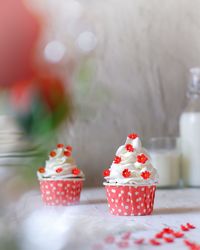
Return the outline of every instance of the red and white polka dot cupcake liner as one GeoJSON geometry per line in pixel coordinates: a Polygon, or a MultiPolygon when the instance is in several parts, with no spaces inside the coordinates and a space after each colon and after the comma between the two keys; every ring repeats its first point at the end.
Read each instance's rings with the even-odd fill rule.
{"type": "Polygon", "coordinates": [[[154,199],[155,195],[156,187],[155,185],[147,186],[121,186],[117,185],[105,184],[109,209],[111,213],[111,214],[116,215],[124,216],[137,215],[150,215],[153,211],[154,199]]]}
{"type": "Polygon", "coordinates": [[[78,203],[80,199],[80,196],[83,184],[83,179],[79,179],[75,180],[76,179],[71,180],[67,179],[69,180],[40,180],[40,188],[43,202],[47,205],[53,205],[51,206],[60,205],[64,205],[62,206],[78,203]]]}

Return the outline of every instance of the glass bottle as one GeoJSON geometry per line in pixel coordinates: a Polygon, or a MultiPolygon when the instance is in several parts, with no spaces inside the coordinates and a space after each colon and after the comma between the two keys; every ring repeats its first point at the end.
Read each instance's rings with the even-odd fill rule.
{"type": "Polygon", "coordinates": [[[200,187],[200,68],[192,68],[190,70],[191,78],[190,82],[188,86],[188,94],[187,92],[188,99],[188,103],[185,109],[180,118],[180,133],[181,141],[182,161],[181,159],[182,167],[182,176],[184,185],[193,187],[198,186],[200,187]]]}

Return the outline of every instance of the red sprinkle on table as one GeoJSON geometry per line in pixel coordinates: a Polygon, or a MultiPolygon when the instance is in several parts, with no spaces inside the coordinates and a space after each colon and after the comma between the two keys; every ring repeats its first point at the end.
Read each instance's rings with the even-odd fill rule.
{"type": "Polygon", "coordinates": [[[111,170],[107,169],[103,171],[103,176],[105,177],[110,176],[110,171],[111,170]]]}
{"type": "Polygon", "coordinates": [[[183,231],[189,231],[189,228],[187,226],[181,225],[182,232],[183,231]]]}
{"type": "Polygon", "coordinates": [[[150,239],[149,243],[150,241],[150,245],[151,244],[155,246],[157,246],[161,245],[161,242],[160,242],[155,239],[150,239]]]}
{"type": "Polygon", "coordinates": [[[114,243],[115,239],[115,237],[111,235],[109,236],[107,236],[104,240],[107,244],[111,244],[114,243]]]}
{"type": "Polygon", "coordinates": [[[137,155],[137,162],[144,164],[145,164],[148,159],[148,157],[144,154],[139,154],[141,155],[137,155]]]}
{"type": "Polygon", "coordinates": [[[126,150],[130,152],[133,152],[134,150],[133,146],[131,144],[127,144],[126,146],[126,150]]]}
{"type": "Polygon", "coordinates": [[[115,164],[119,164],[121,161],[121,157],[117,156],[115,156],[114,162],[115,164]]]}
{"type": "Polygon", "coordinates": [[[64,155],[67,157],[70,157],[71,156],[71,152],[69,151],[64,151],[64,155]]]}
{"type": "Polygon", "coordinates": [[[163,231],[164,233],[169,234],[173,234],[174,230],[168,227],[169,228],[164,228],[163,231]]]}
{"type": "Polygon", "coordinates": [[[197,228],[193,225],[189,223],[186,224],[189,229],[194,229],[197,228]]]}
{"type": "Polygon", "coordinates": [[[173,235],[175,238],[182,238],[184,235],[184,233],[180,232],[174,232],[173,235]]]}
{"type": "Polygon", "coordinates": [[[151,175],[152,174],[148,171],[145,171],[141,173],[141,177],[144,179],[148,179],[151,175]]]}
{"type": "Polygon", "coordinates": [[[57,148],[63,148],[64,146],[64,144],[57,144],[57,148]]]}
{"type": "Polygon", "coordinates": [[[156,238],[160,239],[163,238],[164,233],[162,232],[158,233],[155,235],[155,239],[156,238]]]}
{"type": "Polygon", "coordinates": [[[72,149],[72,146],[68,145],[66,146],[66,150],[71,151],[72,151],[73,147],[72,149]]]}
{"type": "Polygon", "coordinates": [[[50,154],[51,157],[55,157],[56,156],[56,152],[55,151],[51,151],[50,154]]]}
{"type": "Polygon", "coordinates": [[[63,168],[59,167],[61,168],[57,168],[56,171],[57,173],[61,173],[63,170],[63,168]]]}
{"type": "Polygon", "coordinates": [[[131,172],[127,169],[124,169],[122,172],[123,177],[127,178],[131,176],[131,172]]]}
{"type": "Polygon", "coordinates": [[[134,241],[134,243],[139,245],[144,243],[144,238],[140,238],[142,239],[138,239],[134,241]]]}
{"type": "Polygon", "coordinates": [[[44,167],[40,167],[38,170],[38,172],[43,173],[45,173],[45,168],[44,167]]]}
{"type": "Polygon", "coordinates": [[[76,168],[73,168],[72,170],[72,174],[77,175],[81,174],[80,173],[80,169],[76,168]]]}
{"type": "Polygon", "coordinates": [[[133,133],[131,134],[130,134],[127,136],[131,139],[135,139],[139,136],[137,134],[133,133]]]}
{"type": "Polygon", "coordinates": [[[170,237],[165,237],[163,238],[165,242],[170,243],[174,242],[174,239],[170,237]]]}

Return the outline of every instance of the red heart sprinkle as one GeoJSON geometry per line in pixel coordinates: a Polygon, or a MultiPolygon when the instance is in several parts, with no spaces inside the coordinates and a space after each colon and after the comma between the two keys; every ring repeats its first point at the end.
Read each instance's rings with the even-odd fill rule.
{"type": "Polygon", "coordinates": [[[121,161],[121,157],[117,156],[115,156],[114,162],[115,164],[119,164],[121,161]]]}
{"type": "Polygon", "coordinates": [[[161,242],[160,242],[155,239],[151,239],[149,240],[150,244],[151,244],[155,246],[157,246],[161,245],[161,242]]]}
{"type": "Polygon", "coordinates": [[[38,172],[43,173],[45,173],[45,168],[44,167],[40,167],[38,170],[38,172]]]}
{"type": "Polygon", "coordinates": [[[112,236],[107,236],[104,241],[108,244],[110,244],[114,243],[115,239],[114,236],[110,235],[112,236]]]}
{"type": "Polygon", "coordinates": [[[127,144],[126,146],[126,150],[130,152],[133,152],[134,150],[133,146],[131,144],[127,144]]]}
{"type": "Polygon", "coordinates": [[[189,228],[187,226],[181,225],[181,229],[184,231],[189,231],[189,228]]]}
{"type": "Polygon", "coordinates": [[[64,146],[64,144],[57,144],[57,148],[63,148],[64,146]]]}
{"type": "Polygon", "coordinates": [[[131,139],[135,139],[139,136],[137,134],[133,133],[131,134],[130,134],[127,136],[131,139]]]}
{"type": "Polygon", "coordinates": [[[155,239],[156,238],[160,239],[163,238],[164,233],[162,232],[158,233],[155,235],[155,239]]]}
{"type": "Polygon", "coordinates": [[[51,151],[50,154],[51,157],[55,157],[56,156],[56,152],[55,151],[51,151]]]}
{"type": "Polygon", "coordinates": [[[67,145],[66,147],[66,151],[67,150],[71,152],[73,148],[71,147],[73,146],[67,145]]]}
{"type": "Polygon", "coordinates": [[[127,178],[131,176],[131,172],[127,169],[124,169],[122,172],[123,177],[127,178]]]}
{"type": "Polygon", "coordinates": [[[144,179],[146,179],[150,178],[151,174],[149,171],[145,171],[141,173],[141,177],[144,179]]]}
{"type": "Polygon", "coordinates": [[[174,242],[174,239],[170,237],[165,237],[163,238],[165,242],[170,243],[174,242]]]}
{"type": "Polygon", "coordinates": [[[173,234],[175,238],[182,238],[184,235],[184,233],[180,232],[174,232],[173,234]]]}
{"type": "Polygon", "coordinates": [[[169,234],[173,234],[174,231],[170,228],[168,227],[169,228],[164,228],[163,231],[164,233],[169,234]]]}
{"type": "Polygon", "coordinates": [[[145,164],[148,159],[148,157],[144,154],[139,154],[141,155],[137,155],[137,162],[144,164],[145,164]]]}
{"type": "Polygon", "coordinates": [[[188,228],[193,229],[197,228],[193,225],[189,223],[186,224],[188,228]]]}
{"type": "Polygon", "coordinates": [[[190,247],[195,247],[196,245],[196,244],[186,239],[184,241],[185,245],[189,246],[190,247]]]}
{"type": "Polygon", "coordinates": [[[70,157],[71,156],[71,152],[69,151],[64,151],[64,155],[67,157],[70,157]]]}
{"type": "Polygon", "coordinates": [[[117,244],[119,248],[128,248],[129,247],[129,243],[126,241],[120,241],[122,242],[118,242],[117,244]]]}
{"type": "Polygon", "coordinates": [[[80,169],[76,168],[73,168],[72,170],[72,174],[77,175],[81,174],[80,173],[80,169]]]}
{"type": "Polygon", "coordinates": [[[107,169],[105,171],[104,169],[103,176],[105,177],[110,176],[110,171],[111,170],[107,169]]]}
{"type": "Polygon", "coordinates": [[[63,170],[63,168],[59,167],[61,168],[57,168],[56,171],[58,173],[62,172],[63,170]]]}
{"type": "Polygon", "coordinates": [[[144,243],[144,238],[140,238],[142,239],[138,239],[134,241],[134,243],[139,245],[144,243]]]}

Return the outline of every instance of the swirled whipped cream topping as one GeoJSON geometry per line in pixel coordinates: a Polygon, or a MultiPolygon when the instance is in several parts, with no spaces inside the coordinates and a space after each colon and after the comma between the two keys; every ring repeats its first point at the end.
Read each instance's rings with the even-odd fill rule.
{"type": "Polygon", "coordinates": [[[40,180],[43,179],[58,179],[77,178],[84,178],[84,175],[82,171],[78,168],[77,167],[74,159],[72,156],[72,147],[70,146],[66,146],[66,147],[62,144],[58,144],[56,149],[52,150],[49,155],[49,159],[46,162],[45,167],[40,167],[37,172],[37,175],[40,180]]]}
{"type": "Polygon", "coordinates": [[[124,184],[147,185],[154,184],[158,182],[158,174],[156,169],[152,166],[150,157],[146,151],[142,146],[140,139],[137,134],[130,134],[127,139],[124,145],[120,146],[116,153],[116,155],[109,169],[104,170],[104,177],[107,183],[124,184]]]}

